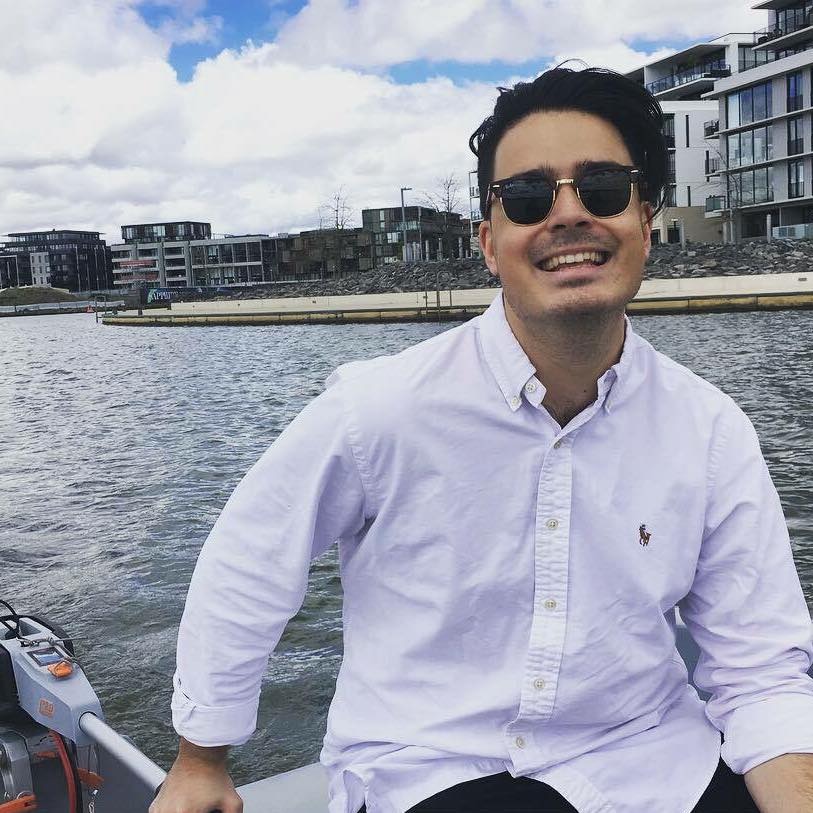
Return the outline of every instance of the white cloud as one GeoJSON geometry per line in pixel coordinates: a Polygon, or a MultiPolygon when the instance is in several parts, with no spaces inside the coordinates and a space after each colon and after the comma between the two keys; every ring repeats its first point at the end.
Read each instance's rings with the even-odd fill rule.
{"type": "Polygon", "coordinates": [[[495,60],[517,63],[561,53],[567,58],[587,49],[599,53],[620,43],[715,36],[734,31],[749,31],[765,25],[763,12],[753,12],[743,0],[669,0],[656,5],[650,0],[443,0],[400,0],[396,3],[385,3],[380,0],[309,0],[307,6],[281,28],[277,42],[282,56],[304,63],[375,67],[387,66],[414,60],[454,60],[471,63],[495,60]]]}
{"type": "MultiPolygon", "coordinates": [[[[318,208],[341,186],[346,190],[358,225],[361,207],[398,204],[400,186],[414,187],[407,200],[415,202],[442,177],[456,171],[464,191],[473,159],[467,148],[468,135],[490,111],[497,91],[488,83],[455,83],[443,77],[408,85],[395,84],[379,66],[425,54],[451,59],[539,59],[539,66],[571,56],[622,69],[633,67],[645,58],[631,47],[631,36],[666,31],[673,37],[698,24],[700,0],[662,5],[657,14],[638,0],[602,2],[447,0],[360,1],[354,6],[335,0],[317,0],[284,25],[279,42],[226,50],[198,65],[190,82],[179,82],[168,60],[171,39],[217,37],[218,23],[205,15],[205,0],[163,0],[173,25],[150,30],[138,12],[140,0],[72,0],[67,12],[65,0],[0,1],[0,30],[15,32],[0,52],[0,94],[7,114],[0,119],[0,232],[57,227],[101,230],[115,243],[125,223],[186,219],[210,221],[216,232],[287,231],[316,225],[318,208]]],[[[718,0],[714,19],[737,20],[733,2],[718,0]]]]}

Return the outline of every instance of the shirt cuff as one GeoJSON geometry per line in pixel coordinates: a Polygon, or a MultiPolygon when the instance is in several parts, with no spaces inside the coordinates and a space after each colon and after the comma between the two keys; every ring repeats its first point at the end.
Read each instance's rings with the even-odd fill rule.
{"type": "Polygon", "coordinates": [[[173,693],[171,703],[173,726],[178,734],[191,743],[203,747],[212,747],[228,745],[241,745],[251,737],[255,729],[259,701],[258,697],[247,703],[237,705],[207,706],[196,703],[183,692],[177,672],[173,677],[173,693]]]}
{"type": "Polygon", "coordinates": [[[733,712],[725,728],[722,757],[734,773],[743,774],[760,764],[787,753],[813,753],[813,694],[785,693],[740,707],[733,712]]]}

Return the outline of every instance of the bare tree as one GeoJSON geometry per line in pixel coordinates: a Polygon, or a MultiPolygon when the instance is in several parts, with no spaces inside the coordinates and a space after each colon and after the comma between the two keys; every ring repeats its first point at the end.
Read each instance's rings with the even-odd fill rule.
{"type": "Polygon", "coordinates": [[[462,203],[460,195],[461,183],[454,173],[448,174],[450,175],[437,179],[434,192],[424,192],[425,204],[443,216],[441,240],[441,260],[453,255],[452,247],[454,240],[454,219],[451,215],[460,213],[462,203]]]}
{"type": "Polygon", "coordinates": [[[736,244],[739,242],[741,227],[741,218],[740,209],[744,203],[742,180],[742,173],[734,171],[741,166],[732,161],[730,157],[718,147],[714,150],[724,186],[723,193],[725,200],[725,221],[728,225],[732,243],[736,244]]]}
{"type": "Polygon", "coordinates": [[[316,258],[320,265],[320,274],[322,278],[331,273],[337,276],[341,276],[347,247],[350,241],[345,232],[353,228],[352,210],[343,186],[339,186],[331,195],[328,201],[318,207],[318,233],[315,240],[316,258]]]}

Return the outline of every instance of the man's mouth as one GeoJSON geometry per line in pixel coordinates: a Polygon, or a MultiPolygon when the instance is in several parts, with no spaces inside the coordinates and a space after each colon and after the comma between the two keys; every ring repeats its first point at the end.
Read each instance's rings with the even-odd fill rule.
{"type": "Polygon", "coordinates": [[[605,264],[611,256],[609,251],[587,251],[568,254],[561,254],[551,257],[536,264],[537,268],[543,271],[554,271],[568,267],[583,266],[600,266],[605,264]]]}

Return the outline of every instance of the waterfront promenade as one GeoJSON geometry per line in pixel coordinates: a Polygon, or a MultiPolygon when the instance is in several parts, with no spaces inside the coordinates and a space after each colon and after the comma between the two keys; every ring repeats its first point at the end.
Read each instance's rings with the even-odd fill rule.
{"type": "MultiPolygon", "coordinates": [[[[400,293],[276,298],[174,303],[170,309],[120,312],[103,316],[103,322],[108,325],[151,326],[195,326],[234,324],[304,324],[434,321],[462,321],[482,313],[489,306],[499,288],[445,289],[400,293]]],[[[813,271],[809,273],[794,273],[671,279],[649,279],[644,281],[638,294],[628,308],[629,312],[646,314],[742,311],[746,310],[813,309],[813,271]]]]}

